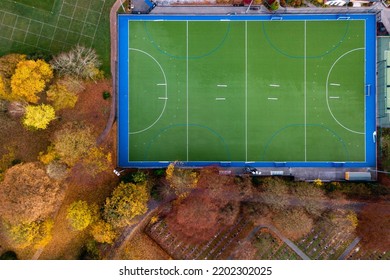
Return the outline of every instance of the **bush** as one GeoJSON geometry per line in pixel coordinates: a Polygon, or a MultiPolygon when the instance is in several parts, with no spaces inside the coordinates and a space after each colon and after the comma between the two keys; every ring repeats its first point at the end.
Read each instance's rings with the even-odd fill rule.
{"type": "Polygon", "coordinates": [[[18,260],[17,255],[14,251],[7,251],[1,255],[0,256],[0,260],[18,260]]]}
{"type": "Polygon", "coordinates": [[[104,91],[102,95],[104,100],[106,100],[110,98],[111,96],[110,92],[106,91],[104,91]]]}

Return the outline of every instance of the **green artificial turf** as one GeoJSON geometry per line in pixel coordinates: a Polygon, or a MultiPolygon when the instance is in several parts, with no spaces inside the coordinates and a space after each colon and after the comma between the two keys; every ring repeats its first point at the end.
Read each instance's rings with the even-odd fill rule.
{"type": "MultiPolygon", "coordinates": [[[[28,6],[34,8],[45,10],[51,12],[53,8],[54,4],[57,0],[18,0],[14,0],[14,1],[28,6]]],[[[6,0],[4,1],[9,1],[7,0],[6,0]]],[[[27,6],[26,9],[28,9],[27,6]]]]}
{"type": "Polygon", "coordinates": [[[129,123],[130,127],[129,148],[129,161],[310,161],[365,161],[364,114],[364,21],[232,21],[228,22],[214,21],[129,21],[129,123]]]}
{"type": "Polygon", "coordinates": [[[38,52],[48,56],[67,50],[78,44],[95,48],[100,57],[103,62],[103,70],[109,74],[110,64],[110,44],[109,21],[109,12],[111,7],[115,0],[85,0],[81,1],[61,0],[46,0],[42,1],[24,0],[19,0],[15,2],[10,0],[4,0],[0,8],[0,56],[12,52],[31,54],[38,52]]]}

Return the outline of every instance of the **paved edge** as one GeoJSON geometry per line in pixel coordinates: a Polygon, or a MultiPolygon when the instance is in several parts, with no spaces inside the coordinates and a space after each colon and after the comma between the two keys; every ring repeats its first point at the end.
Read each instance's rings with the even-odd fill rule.
{"type": "Polygon", "coordinates": [[[112,88],[111,105],[109,119],[108,118],[106,126],[103,132],[99,136],[96,141],[98,145],[102,144],[109,134],[116,119],[116,111],[117,89],[117,74],[116,76],[117,68],[117,49],[118,45],[117,22],[117,12],[122,5],[125,0],[117,0],[112,7],[110,11],[110,37],[111,45],[110,43],[111,53],[110,61],[111,65],[112,88]]]}

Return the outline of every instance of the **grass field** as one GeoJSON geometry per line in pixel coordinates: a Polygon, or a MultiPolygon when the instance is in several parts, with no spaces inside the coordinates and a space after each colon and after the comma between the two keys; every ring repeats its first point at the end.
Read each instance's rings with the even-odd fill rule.
{"type": "Polygon", "coordinates": [[[366,162],[365,92],[365,20],[332,20],[328,21],[310,20],[278,21],[206,21],[171,20],[167,21],[144,21],[130,20],[125,44],[128,48],[129,64],[126,73],[119,73],[128,85],[128,112],[122,117],[128,119],[128,161],[178,161],[207,162],[213,161],[278,162],[366,162]]]}
{"type": "Polygon", "coordinates": [[[61,51],[66,50],[77,44],[95,48],[103,61],[105,72],[109,73],[109,52],[110,48],[109,21],[109,10],[112,4],[116,0],[80,0],[76,1],[66,0],[46,0],[42,1],[24,0],[12,1],[14,0],[3,0],[0,9],[0,56],[10,52],[33,53],[38,51],[47,54],[55,54],[61,51]]]}

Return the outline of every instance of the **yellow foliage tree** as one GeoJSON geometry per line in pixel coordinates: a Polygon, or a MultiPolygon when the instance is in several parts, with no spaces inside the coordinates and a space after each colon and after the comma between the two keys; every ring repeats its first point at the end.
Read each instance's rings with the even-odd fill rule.
{"type": "Polygon", "coordinates": [[[69,90],[66,86],[59,83],[54,83],[56,84],[51,85],[49,89],[46,93],[48,98],[48,100],[52,102],[54,108],[57,110],[68,108],[73,108],[78,100],[78,96],[74,93],[69,90]]]}
{"type": "Polygon", "coordinates": [[[105,243],[112,244],[115,238],[116,238],[116,234],[112,225],[102,220],[100,220],[91,226],[91,233],[95,240],[100,243],[105,243]]]}
{"type": "Polygon", "coordinates": [[[146,187],[146,183],[142,184],[138,184],[128,183],[121,182],[114,190],[111,197],[106,199],[103,214],[103,218],[109,223],[115,227],[120,227],[128,225],[132,223],[132,219],[137,216],[144,214],[147,210],[147,202],[149,198],[148,191],[146,187]]]}
{"type": "Polygon", "coordinates": [[[25,248],[29,246],[34,246],[35,248],[39,248],[43,247],[48,244],[52,237],[51,233],[54,223],[51,219],[43,221],[38,221],[22,223],[15,225],[9,226],[8,232],[13,243],[19,248],[25,248]]]}
{"type": "Polygon", "coordinates": [[[53,107],[49,105],[42,104],[37,106],[29,105],[26,108],[25,115],[23,120],[23,124],[28,128],[38,129],[46,129],[50,122],[56,118],[55,113],[55,111],[53,107]]]}
{"type": "Polygon", "coordinates": [[[37,103],[40,98],[36,95],[40,92],[43,91],[45,87],[47,82],[53,77],[53,72],[51,66],[43,60],[25,60],[18,63],[14,74],[11,78],[11,95],[16,99],[24,100],[33,103],[37,103]]]}
{"type": "Polygon", "coordinates": [[[85,201],[80,200],[74,202],[68,207],[67,211],[67,215],[66,217],[72,228],[79,231],[84,229],[86,228],[95,221],[97,220],[98,216],[98,209],[96,205],[91,205],[91,206],[85,201]]]}
{"type": "Polygon", "coordinates": [[[77,123],[71,123],[73,124],[68,124],[63,128],[56,132],[53,144],[54,150],[61,160],[69,166],[73,166],[81,159],[88,155],[88,153],[96,144],[94,137],[90,128],[81,124],[77,123]]]}
{"type": "Polygon", "coordinates": [[[12,53],[0,57],[0,73],[2,73],[3,74],[5,78],[11,78],[15,71],[19,62],[27,60],[26,59],[26,55],[22,54],[18,54],[12,53]]]}
{"type": "Polygon", "coordinates": [[[86,157],[84,158],[83,163],[87,170],[90,175],[94,176],[99,173],[108,170],[111,166],[112,162],[112,158],[111,153],[105,153],[103,148],[99,147],[93,147],[88,153],[86,157]]]}
{"type": "Polygon", "coordinates": [[[3,75],[0,74],[0,98],[7,99],[9,95],[10,94],[7,94],[5,79],[3,76],[3,75]]]}
{"type": "Polygon", "coordinates": [[[186,197],[192,189],[196,188],[199,178],[198,173],[188,169],[175,168],[175,162],[168,165],[166,172],[166,179],[177,196],[178,196],[182,199],[186,197]]]}

